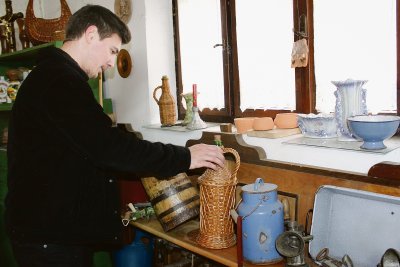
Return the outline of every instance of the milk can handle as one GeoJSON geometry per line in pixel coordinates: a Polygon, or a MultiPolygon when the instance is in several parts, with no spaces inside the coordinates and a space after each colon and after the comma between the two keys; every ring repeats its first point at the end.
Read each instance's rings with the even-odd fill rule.
{"type": "Polygon", "coordinates": [[[264,182],[262,178],[258,178],[255,180],[254,187],[254,191],[258,191],[260,186],[262,187],[264,184],[264,182]]]}
{"type": "Polygon", "coordinates": [[[162,88],[162,85],[161,85],[157,87],[156,87],[153,92],[153,97],[157,104],[159,104],[159,99],[156,98],[156,91],[161,88],[162,88]]]}

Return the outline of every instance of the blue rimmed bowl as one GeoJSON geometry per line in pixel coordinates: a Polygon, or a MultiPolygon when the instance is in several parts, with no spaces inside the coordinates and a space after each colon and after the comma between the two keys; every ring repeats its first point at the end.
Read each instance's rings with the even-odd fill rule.
{"type": "Polygon", "coordinates": [[[385,149],[386,147],[383,142],[385,140],[391,137],[396,133],[399,126],[400,120],[400,116],[384,115],[359,115],[359,116],[348,117],[348,124],[350,129],[355,136],[363,140],[363,145],[362,143],[361,148],[369,150],[374,150],[385,149]]]}

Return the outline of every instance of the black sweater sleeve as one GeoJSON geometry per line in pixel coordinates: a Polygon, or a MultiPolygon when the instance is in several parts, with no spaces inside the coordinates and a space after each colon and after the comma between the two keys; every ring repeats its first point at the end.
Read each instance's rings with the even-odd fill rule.
{"type": "Polygon", "coordinates": [[[190,151],[186,148],[179,146],[157,142],[153,143],[148,141],[139,139],[112,126],[109,117],[103,112],[101,107],[96,101],[90,88],[87,83],[66,75],[60,77],[54,85],[56,87],[42,94],[39,100],[42,104],[45,119],[48,123],[50,135],[61,139],[60,142],[66,142],[80,155],[88,159],[99,168],[116,171],[145,172],[160,176],[171,176],[189,169],[190,163],[190,151]]]}

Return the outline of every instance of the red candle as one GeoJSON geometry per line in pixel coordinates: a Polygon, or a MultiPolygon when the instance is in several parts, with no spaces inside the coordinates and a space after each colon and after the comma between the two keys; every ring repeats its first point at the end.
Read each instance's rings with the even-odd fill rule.
{"type": "Polygon", "coordinates": [[[197,107],[197,85],[195,84],[193,84],[193,107],[197,107]]]}

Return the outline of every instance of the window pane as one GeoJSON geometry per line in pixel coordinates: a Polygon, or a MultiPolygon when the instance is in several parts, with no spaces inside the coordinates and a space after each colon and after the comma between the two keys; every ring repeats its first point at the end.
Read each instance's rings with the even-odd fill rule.
{"type": "Polygon", "coordinates": [[[180,45],[182,74],[183,93],[192,91],[192,84],[197,84],[198,92],[198,104],[200,109],[207,107],[212,108],[224,108],[224,103],[223,60],[222,47],[218,45],[215,49],[214,44],[222,44],[221,31],[220,4],[219,0],[178,0],[180,45]]]}
{"type": "Polygon", "coordinates": [[[334,111],[335,99],[334,92],[336,88],[330,81],[335,80],[344,80],[348,78],[364,80],[369,80],[364,87],[367,91],[367,106],[369,111],[375,113],[380,111],[397,110],[396,96],[396,0],[373,1],[357,0],[314,0],[314,26],[315,70],[317,97],[317,110],[324,112],[334,111]]]}
{"type": "Polygon", "coordinates": [[[292,0],[236,0],[236,22],[240,86],[241,110],[243,111],[248,108],[275,109],[284,109],[295,110],[295,73],[291,66],[291,52],[293,44],[293,13],[292,0]]]}

